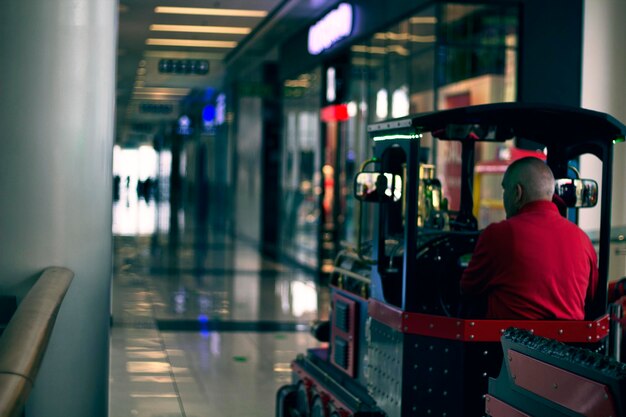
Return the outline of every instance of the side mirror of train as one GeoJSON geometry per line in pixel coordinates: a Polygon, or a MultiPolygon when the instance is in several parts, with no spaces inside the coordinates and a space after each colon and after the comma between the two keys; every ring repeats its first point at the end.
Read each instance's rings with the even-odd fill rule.
{"type": "Polygon", "coordinates": [[[566,206],[572,208],[594,207],[598,201],[598,185],[596,181],[589,179],[576,179],[562,178],[555,181],[555,192],[563,201],[566,206]]]}
{"type": "Polygon", "coordinates": [[[357,174],[354,185],[354,193],[357,200],[364,202],[398,202],[402,197],[403,186],[401,176],[396,174],[386,173],[382,173],[371,171],[364,171],[357,174]]]}

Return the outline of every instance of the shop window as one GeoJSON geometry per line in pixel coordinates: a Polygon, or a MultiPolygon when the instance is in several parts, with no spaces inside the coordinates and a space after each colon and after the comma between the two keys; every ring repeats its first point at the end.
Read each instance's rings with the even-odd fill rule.
{"type": "Polygon", "coordinates": [[[321,92],[321,71],[318,69],[309,73],[305,73],[283,82],[283,107],[284,117],[282,161],[281,236],[281,252],[299,263],[313,267],[317,267],[317,260],[319,208],[318,202],[320,187],[321,158],[319,120],[321,92]]]}

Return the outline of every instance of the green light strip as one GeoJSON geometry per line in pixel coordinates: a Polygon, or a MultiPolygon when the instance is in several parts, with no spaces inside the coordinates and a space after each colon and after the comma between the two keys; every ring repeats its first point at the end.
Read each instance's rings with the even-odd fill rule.
{"type": "Polygon", "coordinates": [[[408,135],[398,134],[393,134],[391,135],[377,136],[372,139],[375,141],[382,141],[387,140],[402,139],[409,140],[418,139],[422,136],[420,135],[412,134],[408,135]]]}
{"type": "Polygon", "coordinates": [[[626,141],[626,138],[624,137],[619,137],[613,140],[613,144],[621,143],[626,141]]]}

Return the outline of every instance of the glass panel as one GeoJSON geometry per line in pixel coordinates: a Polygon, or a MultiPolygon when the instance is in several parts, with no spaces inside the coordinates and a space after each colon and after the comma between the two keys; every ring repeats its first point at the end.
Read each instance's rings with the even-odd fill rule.
{"type": "MultiPolygon", "coordinates": [[[[518,7],[509,5],[440,3],[421,10],[407,19],[375,34],[370,39],[351,47],[352,77],[350,95],[355,116],[348,121],[348,156],[355,150],[353,164],[367,160],[371,152],[366,133],[366,124],[401,116],[463,106],[515,100],[517,79],[518,7]]],[[[428,135],[421,140],[425,149],[421,160],[435,165],[435,175],[442,180],[443,197],[448,197],[451,211],[459,208],[461,149],[458,142],[433,141],[428,135]]],[[[511,155],[518,155],[510,142],[502,144],[479,143],[476,150],[476,162],[489,164],[510,161],[511,155]]],[[[355,205],[351,190],[347,193],[346,240],[353,241],[354,226],[351,220],[355,205]]],[[[485,198],[491,202],[500,196],[500,182],[485,180],[485,198]]],[[[485,223],[499,218],[501,209],[495,207],[495,212],[484,216],[485,223]]],[[[353,186],[352,180],[348,178],[346,184],[353,186]]]]}
{"type": "MultiPolygon", "coordinates": [[[[437,109],[441,110],[459,107],[516,100],[516,83],[518,24],[518,11],[516,7],[496,5],[474,5],[449,3],[440,6],[440,16],[436,78],[437,88],[437,109]]],[[[440,142],[436,154],[437,171],[442,181],[444,196],[449,196],[450,210],[457,210],[460,204],[456,196],[460,187],[461,149],[459,142],[440,142]]],[[[511,152],[512,143],[503,144],[481,142],[477,145],[475,161],[478,165],[493,166],[508,165],[511,157],[516,152],[511,152]]],[[[480,228],[493,221],[500,219],[500,208],[497,202],[500,192],[500,185],[497,179],[491,181],[490,176],[480,179],[484,182],[482,190],[486,197],[480,197],[486,205],[485,212],[478,215],[480,228]]]]}
{"type": "Polygon", "coordinates": [[[319,218],[320,163],[321,159],[319,123],[320,99],[320,68],[310,73],[302,74],[294,79],[285,81],[283,90],[284,110],[284,136],[282,164],[282,188],[283,196],[281,206],[281,244],[283,253],[299,262],[312,267],[317,267],[318,228],[319,218]]]}
{"type": "Polygon", "coordinates": [[[420,113],[434,110],[435,101],[434,98],[435,50],[437,23],[436,11],[435,7],[430,7],[408,19],[411,37],[410,48],[411,52],[410,61],[410,79],[411,114],[420,113]]]}

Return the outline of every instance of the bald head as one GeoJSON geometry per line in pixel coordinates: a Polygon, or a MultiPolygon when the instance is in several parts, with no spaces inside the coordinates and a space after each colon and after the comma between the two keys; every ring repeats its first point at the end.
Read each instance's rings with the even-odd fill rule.
{"type": "Polygon", "coordinates": [[[551,201],[554,193],[554,177],[551,170],[542,160],[532,157],[528,157],[517,160],[510,165],[505,173],[502,184],[504,192],[503,197],[507,219],[514,215],[526,204],[535,201],[551,201]]]}

